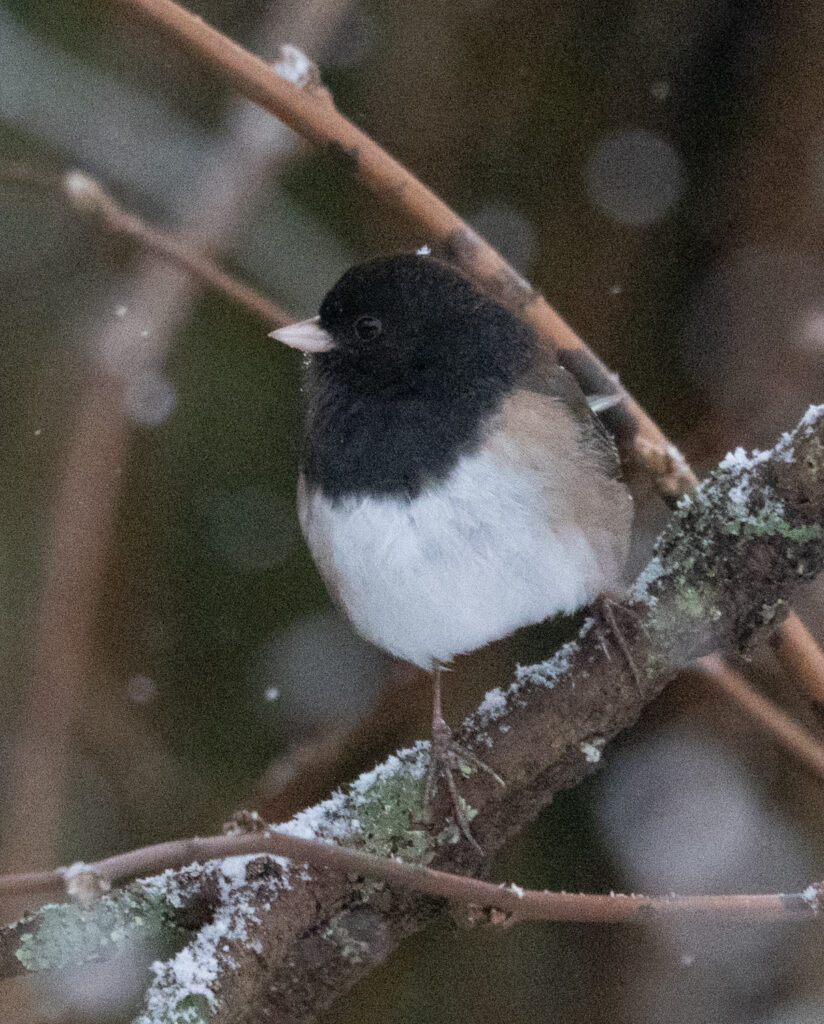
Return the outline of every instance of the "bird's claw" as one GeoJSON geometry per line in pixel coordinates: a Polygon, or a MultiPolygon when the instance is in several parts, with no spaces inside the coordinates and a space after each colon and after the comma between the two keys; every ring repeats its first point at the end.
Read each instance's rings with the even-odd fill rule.
{"type": "Polygon", "coordinates": [[[483,855],[483,850],[472,834],[466,801],[459,794],[455,777],[456,771],[466,776],[476,769],[489,775],[501,786],[505,785],[500,776],[471,751],[456,742],[447,723],[442,719],[433,723],[430,763],[426,778],[423,797],[424,819],[432,821],[432,811],[440,777],[445,780],[450,798],[454,820],[464,837],[476,852],[483,855]]]}

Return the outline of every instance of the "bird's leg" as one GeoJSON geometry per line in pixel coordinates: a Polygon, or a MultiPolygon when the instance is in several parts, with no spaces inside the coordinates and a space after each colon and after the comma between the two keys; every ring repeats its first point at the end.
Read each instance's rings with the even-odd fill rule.
{"type": "MultiPolygon", "coordinates": [[[[610,633],[625,660],[639,693],[643,691],[641,676],[635,663],[625,636],[617,621],[614,608],[621,606],[609,593],[600,593],[593,603],[593,609],[596,618],[604,629],[610,633]]],[[[632,611],[628,610],[628,614],[633,615],[632,611]]]]}
{"type": "Polygon", "coordinates": [[[431,753],[424,791],[424,816],[431,821],[432,805],[436,796],[439,778],[446,781],[455,820],[464,836],[477,852],[483,852],[471,832],[465,805],[458,792],[454,774],[456,770],[466,775],[473,769],[479,769],[492,776],[503,787],[503,780],[487,765],[472,752],[456,742],[441,710],[441,679],[442,667],[438,664],[433,673],[433,703],[431,753]]]}

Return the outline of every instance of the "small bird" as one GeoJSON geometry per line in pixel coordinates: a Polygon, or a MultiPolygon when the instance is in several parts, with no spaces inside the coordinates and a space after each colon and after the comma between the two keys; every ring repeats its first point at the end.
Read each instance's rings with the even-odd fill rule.
{"type": "Polygon", "coordinates": [[[615,445],[593,410],[611,404],[600,396],[587,399],[575,378],[539,340],[529,326],[446,263],[426,254],[403,254],[364,262],[349,269],[324,297],[318,316],[272,332],[272,337],[307,354],[307,411],[298,490],[298,511],[303,534],[332,597],[364,637],[386,651],[434,674],[431,786],[443,776],[450,792],[457,824],[475,846],[452,773],[462,762],[488,770],[473,754],[457,746],[441,712],[441,670],[456,657],[561,612],[571,612],[618,586],[631,530],[632,498],[621,480],[615,445]]]}

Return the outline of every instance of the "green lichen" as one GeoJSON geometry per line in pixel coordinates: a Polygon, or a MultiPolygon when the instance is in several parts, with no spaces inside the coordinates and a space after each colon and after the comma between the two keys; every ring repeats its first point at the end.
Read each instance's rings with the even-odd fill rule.
{"type": "Polygon", "coordinates": [[[775,602],[770,604],[763,604],[761,607],[761,617],[764,624],[769,624],[773,622],[779,614],[786,608],[787,603],[784,599],[780,599],[775,602]]]}
{"type": "Polygon", "coordinates": [[[437,847],[452,846],[458,844],[464,838],[461,830],[456,822],[449,820],[437,835],[436,840],[437,847]]]}
{"type": "Polygon", "coordinates": [[[157,1024],[206,1024],[212,1017],[211,1007],[208,998],[201,994],[188,994],[175,1002],[170,1010],[164,1012],[162,1016],[157,1020],[157,1024]]]}
{"type": "Polygon", "coordinates": [[[805,544],[820,540],[824,537],[824,528],[818,523],[791,525],[786,521],[783,511],[779,505],[771,502],[757,514],[731,520],[724,524],[724,532],[730,535],[739,536],[746,540],[758,537],[774,537],[779,536],[798,544],[805,544]]]}
{"type": "Polygon", "coordinates": [[[172,930],[167,902],[159,895],[139,896],[125,890],[105,896],[87,908],[77,904],[48,904],[20,922],[19,946],[15,954],[25,969],[32,972],[64,968],[102,959],[110,959],[126,952],[138,945],[156,944],[163,932],[172,930]]]}
{"type": "Polygon", "coordinates": [[[459,799],[460,806],[465,816],[467,821],[471,822],[478,815],[478,809],[471,805],[461,796],[459,799]]]}
{"type": "Polygon", "coordinates": [[[677,590],[674,596],[675,610],[680,618],[692,619],[704,619],[707,609],[704,588],[686,585],[681,589],[677,590]]]}
{"type": "Polygon", "coordinates": [[[352,935],[346,926],[345,922],[347,915],[345,911],[331,918],[329,924],[323,933],[323,937],[334,944],[338,949],[342,958],[351,964],[360,964],[368,960],[369,943],[352,935]]]}
{"type": "Polygon", "coordinates": [[[378,780],[360,795],[355,812],[360,823],[363,846],[369,852],[379,856],[398,856],[413,862],[421,862],[432,852],[433,840],[428,832],[410,823],[422,821],[423,779],[407,771],[399,770],[378,780]]]}

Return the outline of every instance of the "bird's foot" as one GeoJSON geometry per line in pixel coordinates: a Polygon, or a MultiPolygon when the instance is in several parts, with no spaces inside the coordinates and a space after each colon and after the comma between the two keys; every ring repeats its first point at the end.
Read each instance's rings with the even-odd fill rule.
{"type": "Polygon", "coordinates": [[[505,785],[501,777],[475,754],[455,741],[450,728],[442,717],[433,721],[430,763],[426,778],[423,797],[424,819],[430,822],[440,779],[445,781],[449,795],[455,822],[463,835],[477,853],[483,854],[483,850],[474,837],[470,829],[471,808],[459,794],[456,773],[466,778],[475,770],[483,771],[490,776],[501,786],[505,785]]]}
{"type": "Polygon", "coordinates": [[[625,635],[617,619],[616,612],[630,616],[637,621],[637,617],[634,612],[608,593],[602,593],[594,600],[592,607],[596,623],[601,627],[602,633],[609,633],[619,649],[628,667],[639,693],[643,692],[642,678],[633,658],[625,635]]]}

